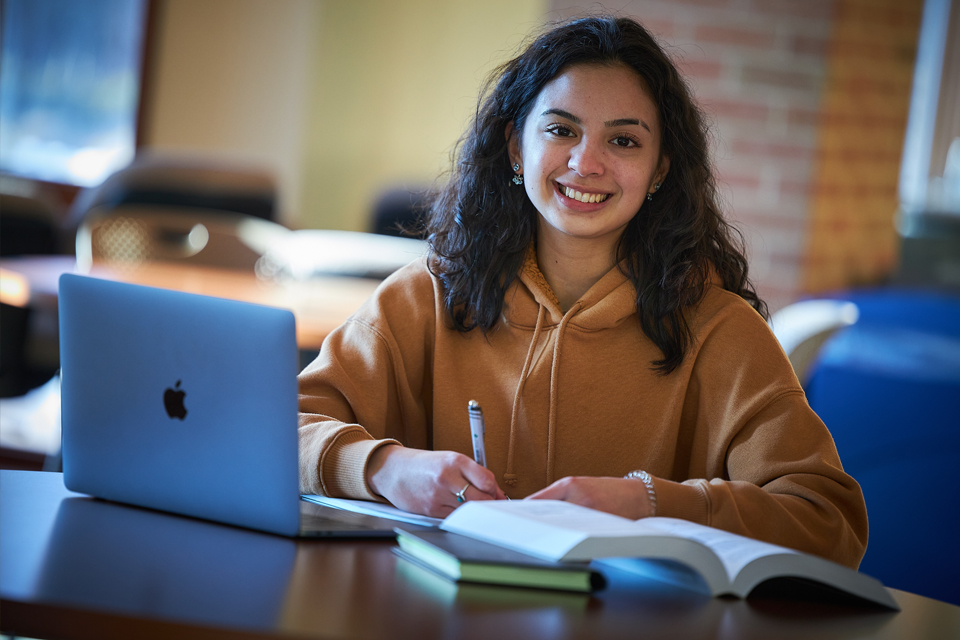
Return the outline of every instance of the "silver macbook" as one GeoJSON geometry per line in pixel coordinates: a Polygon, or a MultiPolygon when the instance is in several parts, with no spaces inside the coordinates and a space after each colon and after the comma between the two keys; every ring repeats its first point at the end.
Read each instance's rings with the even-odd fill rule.
{"type": "Polygon", "coordinates": [[[297,382],[298,355],[294,316],[288,310],[67,274],[60,278],[59,301],[62,413],[62,454],[64,481],[68,489],[97,497],[289,536],[394,536],[395,521],[328,508],[301,500],[298,491],[297,382]]]}

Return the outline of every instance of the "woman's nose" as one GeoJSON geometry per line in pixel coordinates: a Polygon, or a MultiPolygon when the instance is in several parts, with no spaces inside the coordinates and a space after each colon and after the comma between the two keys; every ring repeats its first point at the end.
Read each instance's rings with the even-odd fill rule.
{"type": "Polygon", "coordinates": [[[568,168],[574,171],[580,176],[599,175],[603,173],[604,167],[602,154],[602,150],[585,137],[571,150],[570,158],[568,162],[568,168]]]}

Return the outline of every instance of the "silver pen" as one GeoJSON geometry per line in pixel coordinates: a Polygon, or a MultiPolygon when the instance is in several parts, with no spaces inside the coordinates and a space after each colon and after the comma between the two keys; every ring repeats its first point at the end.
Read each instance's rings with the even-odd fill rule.
{"type": "Polygon", "coordinates": [[[482,466],[486,468],[485,441],[485,427],[483,414],[480,405],[474,400],[470,400],[468,404],[468,411],[473,453],[475,461],[482,466]]]}

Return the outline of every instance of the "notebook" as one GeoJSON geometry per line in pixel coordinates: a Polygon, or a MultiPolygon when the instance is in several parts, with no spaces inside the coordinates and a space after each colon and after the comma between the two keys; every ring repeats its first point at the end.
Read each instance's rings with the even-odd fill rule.
{"type": "Polygon", "coordinates": [[[291,311],[210,297],[67,274],[60,278],[59,300],[62,418],[62,460],[65,485],[71,490],[101,498],[289,536],[393,537],[396,521],[334,509],[302,501],[298,492],[297,389],[298,356],[294,317],[291,311]]]}

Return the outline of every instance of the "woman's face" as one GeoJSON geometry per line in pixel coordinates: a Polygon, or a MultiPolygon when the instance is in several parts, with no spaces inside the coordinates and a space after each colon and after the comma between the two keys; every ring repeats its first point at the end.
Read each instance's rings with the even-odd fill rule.
{"type": "Polygon", "coordinates": [[[539,230],[559,241],[580,239],[617,241],[626,225],[636,214],[656,183],[662,182],[669,166],[669,159],[660,157],[660,129],[657,109],[638,74],[624,66],[579,65],[570,68],[548,83],[539,94],[519,135],[514,131],[509,131],[511,163],[521,164],[526,193],[540,214],[539,230]]]}

